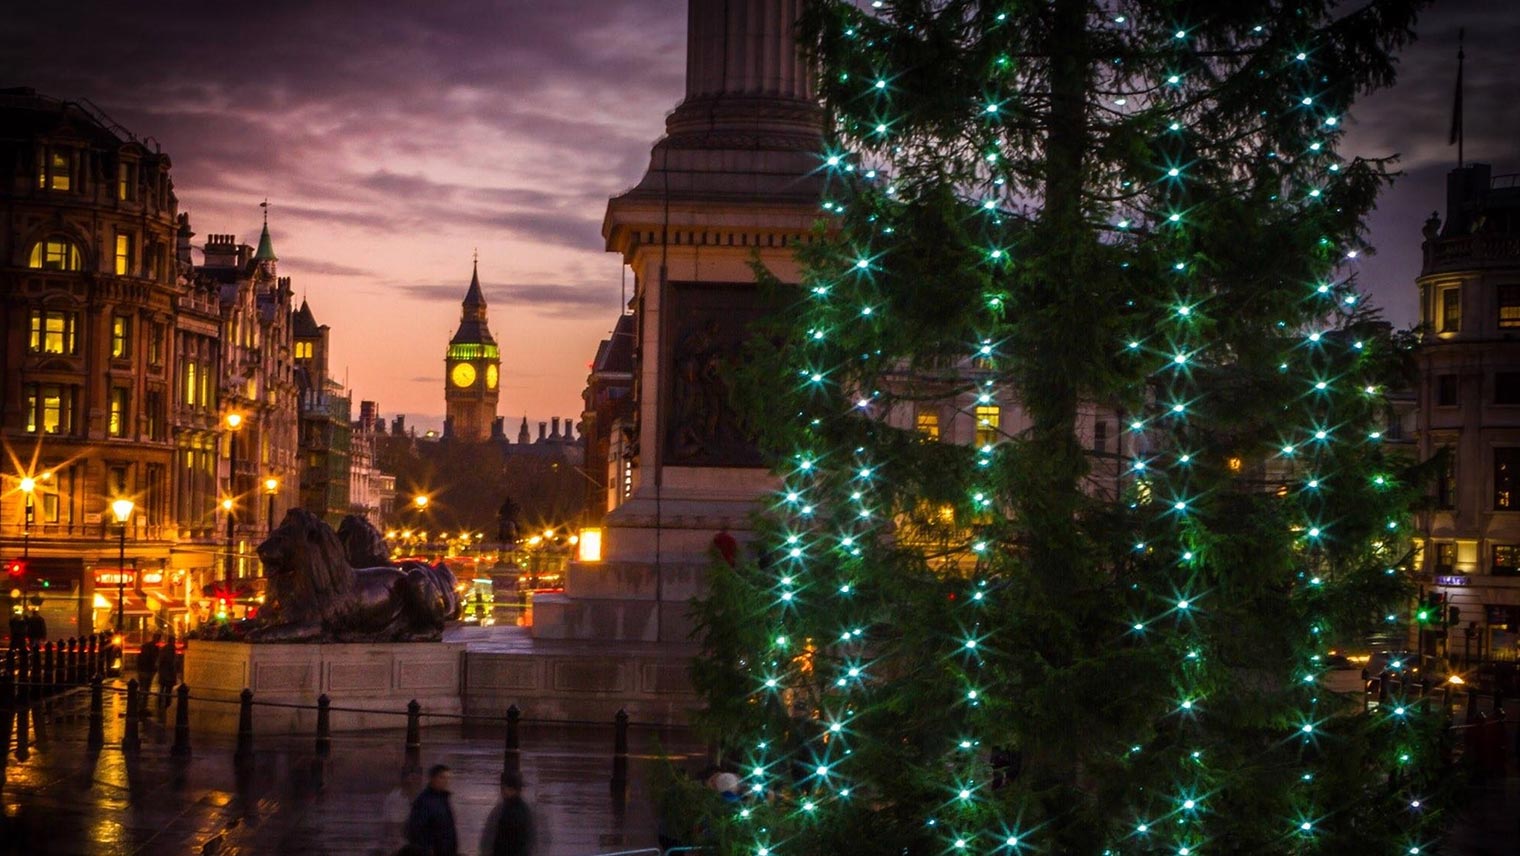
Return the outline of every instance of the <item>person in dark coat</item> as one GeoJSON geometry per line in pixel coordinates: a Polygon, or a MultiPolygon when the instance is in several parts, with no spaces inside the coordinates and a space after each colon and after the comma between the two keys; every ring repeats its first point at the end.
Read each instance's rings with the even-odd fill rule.
{"type": "Polygon", "coordinates": [[[178,666],[176,651],[176,639],[172,632],[158,653],[157,671],[160,687],[160,703],[167,706],[173,687],[177,684],[178,666]]]}
{"type": "Polygon", "coordinates": [[[26,634],[30,639],[40,645],[44,644],[47,639],[47,628],[45,620],[38,609],[33,609],[27,617],[25,622],[26,634]]]}
{"type": "Polygon", "coordinates": [[[26,642],[27,624],[25,617],[19,612],[14,612],[9,619],[9,645],[13,648],[22,646],[26,642]]]}
{"type": "Polygon", "coordinates": [[[517,772],[507,771],[502,774],[500,782],[501,799],[488,816],[483,829],[478,852],[479,856],[530,856],[534,849],[535,835],[532,813],[522,796],[522,778],[517,772]]]}
{"type": "Polygon", "coordinates": [[[405,832],[408,844],[421,850],[431,856],[458,856],[457,830],[450,802],[450,768],[444,765],[436,765],[429,769],[427,785],[414,801],[407,820],[405,832]]]}
{"type": "Polygon", "coordinates": [[[161,645],[162,634],[155,634],[152,638],[141,646],[137,662],[137,666],[139,690],[146,693],[150,690],[152,682],[156,674],[161,645]]]}

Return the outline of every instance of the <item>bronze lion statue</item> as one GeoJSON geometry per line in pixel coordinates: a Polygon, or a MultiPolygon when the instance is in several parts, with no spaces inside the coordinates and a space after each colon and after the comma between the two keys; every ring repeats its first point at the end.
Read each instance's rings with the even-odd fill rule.
{"type": "Polygon", "coordinates": [[[383,539],[366,520],[351,516],[341,524],[342,538],[317,516],[300,508],[289,510],[278,528],[257,548],[268,582],[266,602],[245,635],[252,641],[291,642],[323,641],[342,642],[438,641],[447,620],[457,617],[460,605],[454,575],[445,565],[410,562],[400,567],[389,563],[383,539]],[[365,567],[354,567],[355,558],[365,567]]]}

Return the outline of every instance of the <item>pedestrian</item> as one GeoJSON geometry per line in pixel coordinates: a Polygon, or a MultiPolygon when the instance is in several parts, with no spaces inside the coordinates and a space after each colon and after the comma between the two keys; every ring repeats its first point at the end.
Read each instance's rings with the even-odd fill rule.
{"type": "Polygon", "coordinates": [[[407,843],[422,850],[430,856],[458,856],[457,830],[450,802],[450,768],[440,764],[429,769],[427,785],[413,802],[406,824],[405,832],[407,843]]]}
{"type": "Polygon", "coordinates": [[[21,647],[26,641],[27,629],[27,621],[19,609],[12,612],[9,621],[9,644],[11,648],[21,647]]]}
{"type": "Polygon", "coordinates": [[[513,771],[505,771],[500,778],[501,799],[488,816],[483,829],[478,852],[479,856],[530,856],[534,849],[535,835],[532,813],[522,795],[523,784],[520,774],[513,771]]]}
{"type": "Polygon", "coordinates": [[[402,769],[400,777],[396,785],[384,798],[381,808],[381,816],[384,829],[384,838],[387,846],[400,846],[406,842],[406,826],[410,813],[411,804],[423,787],[421,771],[409,765],[402,769]]]}
{"type": "Polygon", "coordinates": [[[177,640],[172,631],[167,640],[160,649],[158,655],[157,671],[160,687],[160,702],[164,707],[168,704],[172,690],[178,681],[178,660],[176,650],[177,640]]]}
{"type": "Polygon", "coordinates": [[[150,691],[152,682],[157,672],[158,659],[161,645],[162,635],[155,633],[151,640],[142,643],[137,660],[137,666],[139,690],[145,693],[150,691]]]}
{"type": "Polygon", "coordinates": [[[40,645],[45,643],[47,636],[47,628],[45,620],[38,609],[34,608],[27,617],[25,625],[26,633],[30,640],[40,645]]]}

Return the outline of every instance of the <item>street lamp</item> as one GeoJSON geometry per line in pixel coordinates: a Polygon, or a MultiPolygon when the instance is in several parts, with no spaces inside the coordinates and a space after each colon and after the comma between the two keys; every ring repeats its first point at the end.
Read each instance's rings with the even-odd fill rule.
{"type": "Polygon", "coordinates": [[[25,497],[24,504],[24,529],[23,560],[29,557],[29,543],[30,529],[34,521],[34,506],[33,495],[36,485],[35,480],[30,476],[25,476],[19,480],[19,488],[25,497]]]}
{"type": "Polygon", "coordinates": [[[134,510],[135,504],[131,499],[115,499],[110,506],[114,517],[119,527],[119,559],[117,576],[118,580],[118,598],[116,620],[117,634],[123,633],[124,607],[125,561],[125,541],[128,522],[134,510]]]}
{"type": "Polygon", "coordinates": [[[264,481],[264,487],[267,498],[267,529],[271,534],[273,531],[273,520],[275,509],[276,496],[280,486],[280,479],[273,477],[267,477],[264,481]]]}
{"type": "Polygon", "coordinates": [[[228,438],[229,475],[228,498],[223,501],[223,507],[226,512],[226,525],[227,553],[225,563],[225,578],[232,579],[235,575],[235,498],[237,494],[236,483],[237,449],[237,434],[243,423],[243,417],[240,413],[232,412],[225,417],[225,424],[229,431],[228,438]]]}

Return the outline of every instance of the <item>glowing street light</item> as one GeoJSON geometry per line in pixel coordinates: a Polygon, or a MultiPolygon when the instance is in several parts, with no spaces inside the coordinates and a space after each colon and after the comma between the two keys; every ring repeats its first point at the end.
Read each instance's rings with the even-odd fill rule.
{"type": "Polygon", "coordinates": [[[112,513],[119,528],[119,559],[117,572],[118,582],[118,600],[116,616],[116,629],[119,635],[123,630],[124,612],[125,554],[125,539],[127,526],[135,507],[135,503],[131,499],[122,498],[113,501],[110,505],[112,513]]]}
{"type": "Polygon", "coordinates": [[[272,533],[273,529],[273,520],[275,509],[275,502],[281,483],[279,479],[271,476],[264,480],[264,489],[267,496],[267,530],[272,533]]]}

